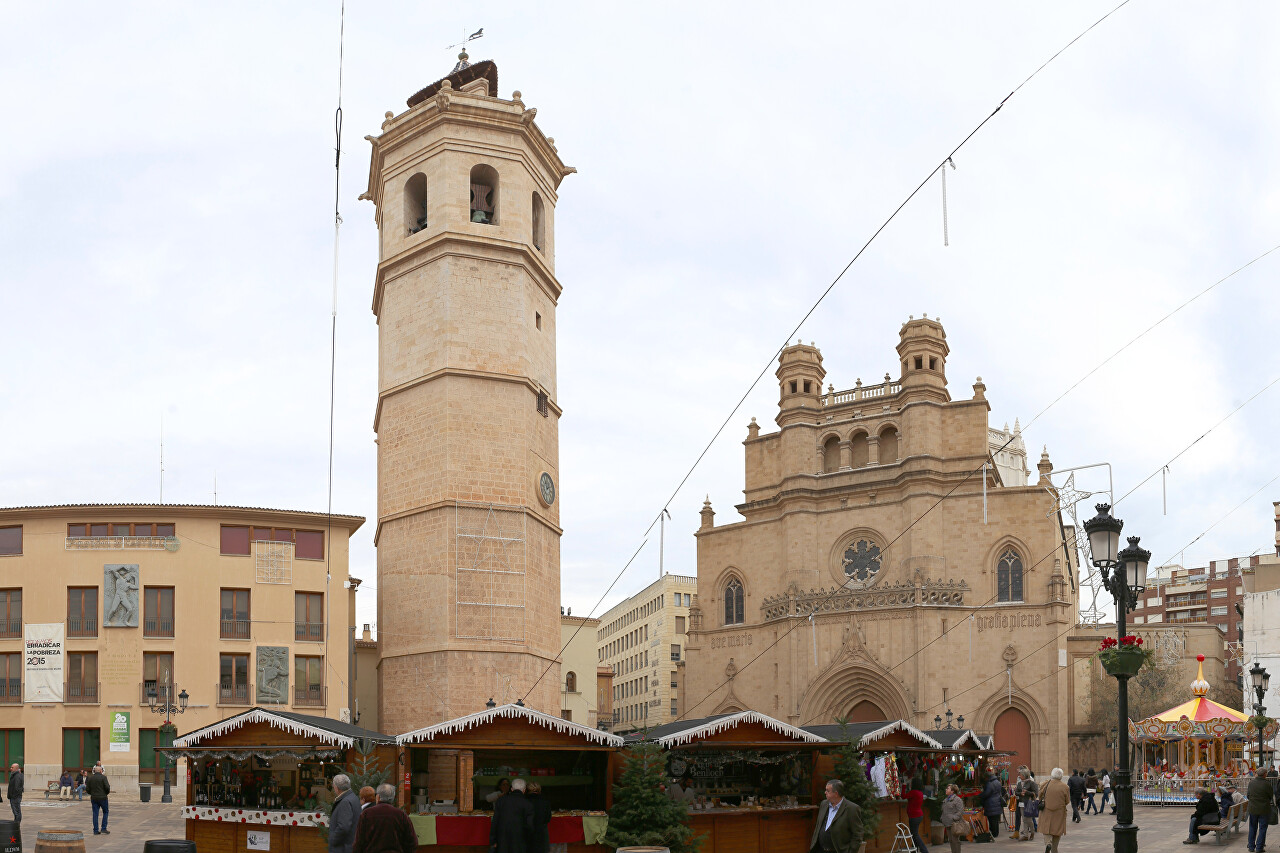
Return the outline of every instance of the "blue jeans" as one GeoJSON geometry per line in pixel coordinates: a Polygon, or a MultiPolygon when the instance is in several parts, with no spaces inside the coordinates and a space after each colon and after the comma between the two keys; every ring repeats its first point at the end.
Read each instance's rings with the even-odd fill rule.
{"type": "Polygon", "coordinates": [[[86,793],[86,789],[85,785],[81,784],[74,789],[77,799],[82,801],[85,793],[86,793]]]}
{"type": "Polygon", "coordinates": [[[21,797],[12,797],[10,800],[10,804],[14,819],[15,822],[20,823],[22,818],[21,813],[21,797]]]}
{"type": "Polygon", "coordinates": [[[95,834],[107,830],[107,826],[109,813],[109,805],[107,800],[103,800],[91,799],[93,830],[95,834]],[[99,812],[101,812],[101,827],[99,827],[99,812]]]}
{"type": "Polygon", "coordinates": [[[1256,850],[1264,846],[1268,827],[1268,815],[1254,815],[1250,814],[1249,819],[1248,839],[1247,846],[1251,849],[1256,850]]]}
{"type": "Polygon", "coordinates": [[[920,836],[919,831],[923,818],[921,817],[908,818],[910,833],[917,849],[922,853],[928,853],[928,850],[920,836]]]}

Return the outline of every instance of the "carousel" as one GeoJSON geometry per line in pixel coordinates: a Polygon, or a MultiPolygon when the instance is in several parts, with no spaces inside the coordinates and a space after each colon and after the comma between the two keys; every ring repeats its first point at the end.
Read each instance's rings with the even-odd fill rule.
{"type": "MultiPolygon", "coordinates": [[[[1192,700],[1138,722],[1129,721],[1129,734],[1137,752],[1140,787],[1134,798],[1141,801],[1145,795],[1160,797],[1166,801],[1171,794],[1183,795],[1193,802],[1195,789],[1243,779],[1249,772],[1249,766],[1243,755],[1244,744],[1256,735],[1245,714],[1207,699],[1210,685],[1203,677],[1204,655],[1197,655],[1199,666],[1197,677],[1191,684],[1192,700]]],[[[1263,731],[1268,740],[1274,737],[1276,726],[1274,722],[1263,731]]]]}

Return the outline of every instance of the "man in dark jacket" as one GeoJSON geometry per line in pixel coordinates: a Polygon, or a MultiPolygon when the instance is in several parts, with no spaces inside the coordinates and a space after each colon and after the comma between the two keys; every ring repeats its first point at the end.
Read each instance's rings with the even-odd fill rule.
{"type": "Polygon", "coordinates": [[[810,853],[856,853],[862,843],[862,825],[859,807],[844,797],[843,783],[839,780],[829,780],[825,786],[825,802],[819,807],[817,820],[811,838],[810,853]]]}
{"type": "Polygon", "coordinates": [[[15,762],[10,766],[7,793],[15,822],[21,823],[21,802],[24,790],[24,775],[21,771],[19,764],[15,762]]]}
{"type": "Polygon", "coordinates": [[[1190,820],[1189,827],[1189,837],[1182,843],[1187,844],[1199,844],[1199,838],[1198,827],[1202,825],[1215,825],[1219,824],[1218,803],[1212,792],[1205,788],[1199,788],[1196,792],[1198,797],[1195,807],[1195,811],[1190,820]]]}
{"type": "Polygon", "coordinates": [[[406,814],[394,804],[395,787],[389,784],[382,784],[376,790],[376,803],[368,806],[360,813],[352,853],[417,853],[418,842],[415,829],[406,814]]]}
{"type": "Polygon", "coordinates": [[[1085,780],[1077,768],[1067,782],[1071,800],[1072,814],[1072,818],[1073,822],[1080,822],[1080,813],[1083,808],[1083,802],[1085,787],[1085,780]]]}
{"type": "Polygon", "coordinates": [[[328,846],[330,853],[352,853],[355,838],[357,821],[360,816],[360,804],[358,798],[351,790],[350,778],[344,774],[339,774],[333,777],[332,786],[335,796],[333,807],[330,816],[328,846]]]}
{"type": "Polygon", "coordinates": [[[1275,791],[1271,781],[1260,773],[1249,782],[1246,792],[1249,823],[1247,847],[1249,851],[1263,851],[1268,827],[1268,818],[1275,799],[1275,791]]]}
{"type": "Polygon", "coordinates": [[[989,774],[982,790],[981,799],[983,810],[989,824],[992,837],[999,837],[1000,818],[1004,808],[1004,792],[1002,784],[994,774],[989,774]]]}
{"type": "Polygon", "coordinates": [[[86,783],[86,791],[90,795],[93,827],[94,834],[110,834],[107,826],[109,814],[109,803],[110,785],[105,775],[101,764],[96,764],[86,783]],[[99,827],[99,816],[101,816],[101,824],[99,827]]]}
{"type": "Polygon", "coordinates": [[[490,850],[496,853],[528,853],[534,837],[534,808],[525,796],[526,784],[523,779],[517,779],[511,784],[511,792],[494,802],[494,813],[491,823],[490,850]]]}

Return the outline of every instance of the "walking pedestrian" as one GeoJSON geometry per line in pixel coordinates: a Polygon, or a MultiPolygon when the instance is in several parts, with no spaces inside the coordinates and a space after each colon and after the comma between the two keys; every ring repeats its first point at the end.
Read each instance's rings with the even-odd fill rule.
{"type": "Polygon", "coordinates": [[[1038,828],[1039,806],[1039,786],[1030,770],[1025,768],[1026,775],[1022,783],[1023,787],[1020,799],[1020,813],[1022,817],[1022,830],[1019,837],[1023,840],[1034,840],[1038,828]]]}
{"type": "Polygon", "coordinates": [[[529,848],[531,853],[549,853],[550,848],[549,833],[549,825],[552,815],[552,809],[550,804],[542,795],[541,786],[536,782],[530,782],[528,786],[526,797],[532,806],[534,811],[533,830],[533,838],[529,848]]]}
{"type": "Polygon", "coordinates": [[[1085,780],[1078,769],[1074,769],[1072,774],[1067,783],[1071,797],[1072,817],[1072,822],[1081,822],[1080,813],[1083,808],[1083,804],[1085,787],[1085,780]]]}
{"type": "Polygon", "coordinates": [[[843,781],[830,779],[824,787],[825,800],[819,809],[811,839],[810,850],[822,853],[856,853],[862,843],[862,825],[859,807],[844,797],[843,781]]]}
{"type": "Polygon", "coordinates": [[[987,819],[991,835],[994,839],[999,836],[999,827],[1003,809],[1004,791],[1001,782],[994,774],[988,773],[980,798],[984,814],[987,819]]]}
{"type": "Polygon", "coordinates": [[[961,853],[963,840],[967,835],[967,823],[964,819],[964,802],[959,796],[958,786],[954,784],[949,784],[946,789],[946,797],[942,804],[940,822],[943,827],[950,845],[950,853],[961,853]]]}
{"type": "Polygon", "coordinates": [[[1068,786],[1063,780],[1063,769],[1053,768],[1050,779],[1045,783],[1040,800],[1042,808],[1042,822],[1039,827],[1046,837],[1045,853],[1058,853],[1058,845],[1067,828],[1066,812],[1071,794],[1068,786]]]}
{"type": "Polygon", "coordinates": [[[364,786],[360,789],[359,794],[361,813],[377,802],[375,789],[371,786],[364,786]]]}
{"type": "Polygon", "coordinates": [[[1101,812],[1097,807],[1095,798],[1098,788],[1098,779],[1093,767],[1087,771],[1085,782],[1086,805],[1085,814],[1101,814],[1101,812]]]}
{"type": "Polygon", "coordinates": [[[24,791],[25,779],[19,764],[15,762],[9,767],[9,777],[7,791],[13,816],[15,822],[21,824],[21,803],[24,791]]]}
{"type": "Polygon", "coordinates": [[[110,784],[103,771],[101,763],[94,765],[93,771],[86,782],[86,790],[90,797],[91,805],[93,831],[95,835],[102,834],[110,834],[108,829],[110,784]]]}
{"type": "Polygon", "coordinates": [[[923,803],[924,797],[922,780],[918,777],[914,777],[911,781],[909,790],[906,795],[906,807],[910,832],[915,846],[920,853],[928,853],[928,850],[920,836],[919,831],[923,818],[923,803]]]}
{"type": "Polygon", "coordinates": [[[330,853],[352,853],[356,830],[356,824],[360,814],[359,798],[351,791],[351,779],[345,774],[334,775],[331,785],[335,795],[332,811],[330,816],[328,846],[330,853]]]}
{"type": "Polygon", "coordinates": [[[376,802],[365,809],[359,816],[353,847],[353,853],[417,853],[418,841],[414,827],[407,815],[394,804],[396,790],[394,786],[385,783],[377,787],[375,794],[376,802]]]}
{"type": "Polygon", "coordinates": [[[491,820],[490,849],[493,853],[529,853],[534,829],[534,810],[532,804],[526,799],[526,781],[518,778],[511,783],[511,791],[494,803],[494,814],[491,820]]]}
{"type": "Polygon", "coordinates": [[[1246,793],[1247,800],[1248,826],[1247,850],[1258,853],[1264,850],[1269,818],[1276,801],[1275,790],[1270,781],[1260,773],[1250,780],[1246,793]]]}
{"type": "MultiPolygon", "coordinates": [[[[1109,772],[1104,769],[1101,781],[1102,798],[1101,803],[1102,810],[1105,810],[1111,797],[1111,778],[1109,772]]],[[[1114,813],[1114,805],[1111,812],[1114,813]]]]}

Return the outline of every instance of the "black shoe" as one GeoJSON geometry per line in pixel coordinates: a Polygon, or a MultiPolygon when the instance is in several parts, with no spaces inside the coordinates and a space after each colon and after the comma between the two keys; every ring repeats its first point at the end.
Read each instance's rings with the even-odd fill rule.
{"type": "Polygon", "coordinates": [[[101,830],[101,834],[110,834],[109,830],[108,830],[104,828],[104,829],[101,830]]]}
{"type": "MultiPolygon", "coordinates": [[[[96,830],[92,833],[95,835],[99,835],[101,833],[100,832],[96,830]]],[[[1252,848],[1250,848],[1250,853],[1252,853],[1252,848]]]]}

